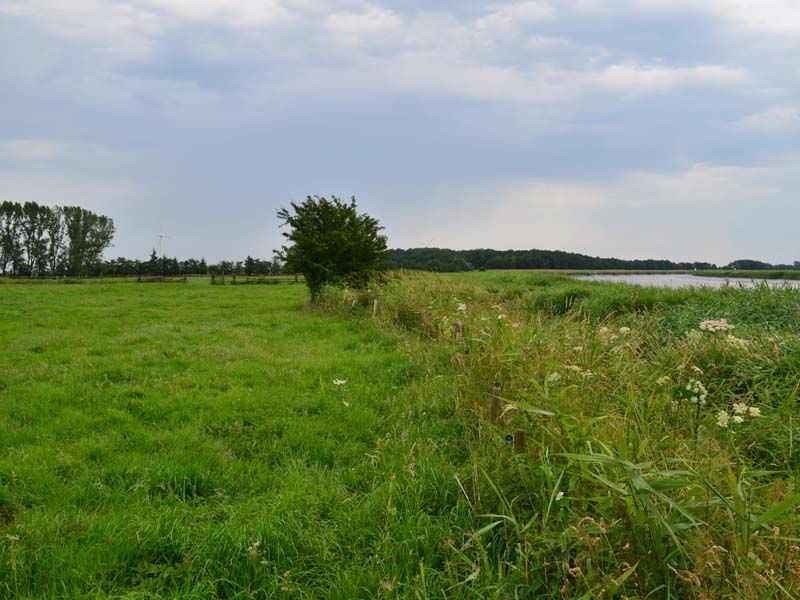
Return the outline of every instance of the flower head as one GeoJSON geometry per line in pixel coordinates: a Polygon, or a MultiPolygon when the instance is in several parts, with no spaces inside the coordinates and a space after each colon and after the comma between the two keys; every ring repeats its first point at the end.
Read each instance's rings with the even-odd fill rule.
{"type": "Polygon", "coordinates": [[[717,413],[716,423],[719,427],[727,429],[730,419],[730,415],[726,411],[722,410],[717,413]]]}
{"type": "Polygon", "coordinates": [[[715,332],[719,332],[728,331],[734,329],[735,325],[728,323],[727,319],[715,319],[705,320],[700,323],[699,327],[702,331],[715,332]]]}
{"type": "Polygon", "coordinates": [[[347,380],[338,379],[334,379],[333,382],[334,385],[339,386],[345,385],[347,382],[347,380]]]}

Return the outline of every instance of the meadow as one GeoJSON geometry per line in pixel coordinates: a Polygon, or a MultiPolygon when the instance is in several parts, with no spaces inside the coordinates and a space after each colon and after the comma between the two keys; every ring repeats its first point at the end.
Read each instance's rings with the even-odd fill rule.
{"type": "Polygon", "coordinates": [[[665,290],[577,281],[562,275],[519,272],[391,276],[386,285],[365,291],[329,289],[320,306],[309,308],[304,286],[212,286],[202,279],[182,285],[3,286],[0,298],[0,597],[94,598],[363,598],[796,597],[800,592],[800,524],[798,518],[800,459],[796,446],[800,359],[800,290],[781,289],[665,290]]]}

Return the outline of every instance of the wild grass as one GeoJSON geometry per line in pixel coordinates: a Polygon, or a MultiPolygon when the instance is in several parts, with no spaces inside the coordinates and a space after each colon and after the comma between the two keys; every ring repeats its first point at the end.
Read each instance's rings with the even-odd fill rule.
{"type": "MultiPolygon", "coordinates": [[[[665,290],[574,281],[558,275],[482,273],[447,277],[412,275],[395,281],[379,293],[378,318],[385,326],[413,332],[430,342],[417,348],[416,362],[433,363],[428,353],[448,349],[450,359],[440,372],[457,382],[450,394],[466,421],[471,458],[456,472],[461,488],[480,524],[456,542],[449,557],[453,591],[489,597],[658,597],[733,598],[796,597],[800,592],[800,533],[798,518],[797,400],[800,387],[799,290],[783,289],[665,290]],[[501,418],[490,422],[489,396],[497,383],[501,390],[501,418]],[[736,329],[709,331],[702,321],[727,319],[736,329]],[[508,445],[521,431],[527,435],[525,449],[508,445]],[[453,325],[458,321],[464,334],[458,339],[453,325]]],[[[347,292],[331,294],[329,302],[346,310],[368,304],[370,299],[347,292]]]]}
{"type": "Polygon", "coordinates": [[[582,282],[555,275],[477,273],[454,277],[409,275],[367,292],[328,290],[322,310],[310,309],[302,286],[119,285],[63,286],[12,285],[0,290],[0,597],[19,598],[407,598],[578,598],[583,597],[788,598],[800,595],[800,541],[797,438],[800,359],[800,290],[665,290],[582,282]],[[736,327],[727,331],[700,330],[701,321],[725,319],[736,327]],[[490,395],[499,383],[500,417],[489,421],[490,395]]]}

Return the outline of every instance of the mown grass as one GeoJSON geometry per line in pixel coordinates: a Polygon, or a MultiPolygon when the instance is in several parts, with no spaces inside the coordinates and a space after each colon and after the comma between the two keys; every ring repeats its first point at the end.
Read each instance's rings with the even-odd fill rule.
{"type": "MultiPolygon", "coordinates": [[[[396,280],[380,292],[378,319],[388,327],[414,332],[431,343],[418,347],[417,361],[426,362],[426,353],[449,348],[450,362],[441,372],[456,376],[452,395],[461,412],[469,416],[471,459],[457,472],[480,526],[466,534],[452,563],[459,590],[489,597],[620,597],[735,598],[796,597],[800,591],[800,526],[798,519],[800,460],[796,445],[800,360],[800,291],[789,289],[668,290],[575,281],[561,276],[519,273],[481,273],[446,277],[415,275],[396,280]],[[701,321],[726,318],[737,328],[718,332],[700,330],[701,321]],[[490,393],[499,383],[502,417],[490,422],[490,393]],[[509,439],[526,434],[526,448],[510,448],[509,439]],[[454,334],[456,321],[464,328],[461,340],[454,334]]],[[[369,305],[370,296],[332,293],[328,302],[345,310],[369,305]]]]}
{"type": "Polygon", "coordinates": [[[442,550],[472,519],[451,474],[463,456],[461,424],[445,411],[423,418],[428,408],[407,395],[412,386],[422,395],[444,396],[446,381],[419,376],[425,371],[398,350],[398,338],[352,320],[332,318],[309,310],[302,286],[215,286],[199,285],[7,286],[0,295],[0,598],[263,598],[267,597],[352,598],[441,593],[447,580],[442,550]]]}

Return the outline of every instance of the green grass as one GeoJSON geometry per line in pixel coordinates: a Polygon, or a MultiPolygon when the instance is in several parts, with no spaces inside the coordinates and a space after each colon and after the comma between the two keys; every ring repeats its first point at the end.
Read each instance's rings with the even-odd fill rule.
{"type": "MultiPolygon", "coordinates": [[[[452,359],[440,372],[456,377],[452,393],[462,411],[471,416],[471,470],[458,469],[480,525],[469,534],[453,567],[459,587],[486,596],[573,598],[577,597],[792,598],[800,594],[800,453],[797,448],[800,355],[800,289],[671,290],[570,280],[560,275],[522,273],[472,273],[449,276],[411,275],[396,280],[380,293],[378,318],[387,327],[413,332],[431,342],[417,349],[417,360],[424,363],[432,349],[448,348],[452,359]],[[701,322],[726,318],[735,329],[717,332],[701,330],[701,322]],[[490,392],[500,384],[499,420],[491,422],[490,392]],[[527,437],[526,447],[517,452],[508,447],[508,437],[527,437]],[[454,323],[461,323],[463,338],[455,337],[454,323]]],[[[349,312],[354,294],[330,293],[328,303],[349,312]]],[[[356,306],[370,306],[363,296],[356,296],[356,306]]]]}
{"type": "Polygon", "coordinates": [[[797,448],[800,346],[800,289],[671,290],[579,281],[557,274],[493,272],[438,276],[412,273],[371,291],[328,290],[321,306],[310,309],[303,286],[211,286],[200,280],[184,285],[3,286],[0,290],[0,584],[0,598],[542,598],[791,598],[800,595],[800,453],[797,448]],[[701,331],[701,321],[726,318],[736,328],[728,332],[701,331]],[[499,419],[490,421],[490,393],[500,384],[499,419]],[[511,447],[508,436],[527,439],[525,449],[511,447]]]}
{"type": "MultiPolygon", "coordinates": [[[[398,349],[398,340],[368,325],[309,311],[303,286],[216,287],[201,285],[7,286],[0,295],[0,598],[164,597],[203,598],[313,597],[354,598],[441,589],[444,543],[470,522],[452,474],[461,451],[458,445],[460,422],[449,418],[426,420],[412,418],[428,408],[408,398],[407,389],[418,384],[420,368],[398,349]]],[[[436,380],[425,389],[437,394],[436,380]]]]}

